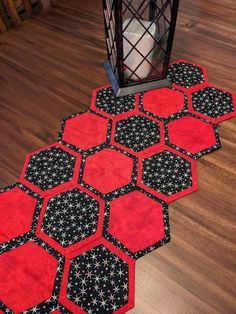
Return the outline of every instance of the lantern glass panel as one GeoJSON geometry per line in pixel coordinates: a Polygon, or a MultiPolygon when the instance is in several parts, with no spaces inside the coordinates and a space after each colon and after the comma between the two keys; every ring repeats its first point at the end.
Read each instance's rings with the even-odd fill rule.
{"type": "MultiPolygon", "coordinates": [[[[108,58],[110,64],[107,72],[112,71],[114,75],[111,80],[116,81],[120,88],[157,81],[165,80],[168,83],[166,79],[166,74],[170,56],[177,14],[179,0],[103,0],[104,6],[105,29],[108,58]]],[[[146,84],[145,89],[147,90],[146,84]]]]}
{"type": "Polygon", "coordinates": [[[123,13],[122,11],[123,22],[122,28],[123,32],[123,58],[124,80],[125,84],[137,81],[146,81],[154,79],[161,79],[163,76],[163,65],[167,52],[167,45],[170,27],[171,7],[171,1],[158,0],[154,1],[146,0],[142,1],[134,0],[123,0],[123,13]]]}

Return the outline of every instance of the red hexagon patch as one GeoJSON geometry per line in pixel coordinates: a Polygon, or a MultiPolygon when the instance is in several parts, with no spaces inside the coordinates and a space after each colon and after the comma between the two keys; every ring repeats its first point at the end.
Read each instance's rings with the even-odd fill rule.
{"type": "Polygon", "coordinates": [[[210,152],[219,148],[220,146],[219,136],[217,127],[209,122],[198,117],[190,114],[188,116],[184,116],[177,119],[169,122],[167,128],[168,128],[167,139],[167,143],[171,146],[182,152],[187,155],[193,158],[198,158],[205,154],[210,152]]]}
{"type": "Polygon", "coordinates": [[[137,258],[158,247],[169,241],[169,230],[167,206],[164,202],[160,200],[140,189],[131,192],[111,201],[106,213],[105,229],[104,232],[105,237],[125,252],[133,257],[137,258]]]}
{"type": "Polygon", "coordinates": [[[142,105],[141,103],[142,109],[147,113],[156,116],[160,118],[165,118],[174,114],[180,112],[184,109],[185,105],[185,96],[183,92],[173,89],[167,88],[164,88],[160,89],[154,90],[144,93],[142,100],[142,105]]]}
{"type": "Polygon", "coordinates": [[[88,150],[94,147],[99,146],[106,142],[108,130],[109,120],[97,114],[90,112],[85,112],[65,119],[61,133],[60,138],[63,143],[67,144],[76,150],[78,147],[78,150],[88,150]]]}
{"type": "Polygon", "coordinates": [[[22,190],[18,186],[11,189],[0,193],[0,243],[6,242],[27,232],[30,230],[32,223],[33,217],[37,203],[37,199],[28,194],[22,190]]]}
{"type": "Polygon", "coordinates": [[[19,313],[24,311],[43,301],[47,300],[51,296],[57,271],[58,261],[45,250],[33,242],[29,242],[21,246],[5,253],[0,256],[0,295],[1,301],[5,304],[15,313],[19,313]]]}
{"type": "Polygon", "coordinates": [[[134,163],[132,158],[121,152],[110,148],[106,148],[106,149],[87,157],[85,161],[84,169],[82,177],[82,183],[85,183],[99,192],[103,194],[106,194],[123,187],[131,183],[133,171],[134,163]]]}

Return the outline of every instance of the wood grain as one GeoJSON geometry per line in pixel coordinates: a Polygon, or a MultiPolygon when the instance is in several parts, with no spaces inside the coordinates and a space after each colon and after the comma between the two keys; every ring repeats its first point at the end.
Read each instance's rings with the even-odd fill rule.
{"type": "Polygon", "coordinates": [[[0,16],[0,30],[1,32],[5,32],[7,29],[7,28],[2,18],[0,16]]]}
{"type": "Polygon", "coordinates": [[[19,25],[21,22],[21,20],[18,13],[13,0],[6,0],[6,2],[5,2],[8,12],[11,17],[12,21],[13,21],[14,25],[19,25]]]}
{"type": "MultiPolygon", "coordinates": [[[[61,120],[65,116],[84,110],[89,106],[92,89],[108,82],[101,64],[106,58],[102,16],[101,1],[61,0],[56,5],[54,9],[44,14],[37,15],[34,19],[23,22],[18,27],[0,36],[0,121],[1,132],[0,151],[1,187],[15,182],[19,176],[26,153],[44,146],[56,140],[61,120]]],[[[222,149],[201,158],[198,164],[199,191],[172,203],[170,207],[170,218],[172,239],[171,243],[137,261],[136,282],[136,307],[129,313],[136,314],[216,314],[236,314],[236,217],[235,213],[236,195],[235,191],[236,175],[236,118],[224,122],[220,126],[222,149]]],[[[201,0],[197,1],[181,0],[172,59],[183,58],[205,65],[208,69],[210,81],[216,85],[236,91],[235,81],[236,69],[236,2],[232,0],[201,0]]]]}
{"type": "Polygon", "coordinates": [[[32,17],[33,13],[32,6],[30,2],[30,0],[22,0],[22,2],[24,6],[26,13],[28,17],[32,17]]]}
{"type": "Polygon", "coordinates": [[[2,0],[0,0],[0,16],[4,23],[6,27],[7,28],[5,29],[10,28],[10,24],[9,19],[7,15],[7,13],[5,9],[5,5],[4,7],[2,0]]]}

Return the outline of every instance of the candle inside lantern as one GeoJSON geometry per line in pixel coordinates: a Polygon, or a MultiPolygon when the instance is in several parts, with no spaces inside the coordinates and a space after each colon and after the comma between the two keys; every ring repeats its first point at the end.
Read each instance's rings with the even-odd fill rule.
{"type": "Polygon", "coordinates": [[[156,26],[153,22],[141,20],[141,24],[137,19],[133,19],[126,19],[123,24],[124,36],[123,45],[123,49],[125,69],[125,74],[126,78],[133,80],[145,79],[150,72],[151,68],[151,64],[148,62],[152,63],[153,51],[152,49],[154,45],[155,40],[156,26]],[[143,58],[146,57],[147,61],[143,58]],[[146,30],[148,27],[148,33],[146,30]],[[135,48],[132,47],[135,46],[135,48]]]}

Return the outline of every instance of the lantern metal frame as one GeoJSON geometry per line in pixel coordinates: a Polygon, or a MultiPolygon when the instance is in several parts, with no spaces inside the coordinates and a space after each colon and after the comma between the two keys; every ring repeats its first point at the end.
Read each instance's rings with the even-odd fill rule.
{"type": "MultiPolygon", "coordinates": [[[[125,10],[129,10],[132,15],[131,20],[139,18],[139,23],[143,25],[141,15],[132,5],[133,0],[103,0],[103,7],[105,32],[108,60],[103,63],[106,72],[109,80],[111,82],[113,90],[117,96],[121,96],[163,87],[170,86],[171,84],[167,78],[167,73],[174,36],[179,4],[179,0],[144,0],[140,1],[139,9],[145,4],[145,10],[149,5],[149,20],[153,23],[159,23],[160,18],[163,18],[166,30],[160,38],[155,38],[154,50],[156,46],[163,50],[164,55],[159,62],[152,66],[153,69],[161,64],[162,70],[157,77],[149,77],[146,79],[131,80],[128,82],[124,74],[125,62],[123,52],[123,38],[128,39],[124,37],[123,22],[123,18],[125,10]],[[165,50],[161,45],[161,41],[168,33],[165,50]],[[165,11],[169,5],[170,21],[165,15],[165,11]],[[161,7],[158,6],[157,1],[161,2],[161,7]]],[[[131,50],[136,50],[142,57],[144,61],[150,63],[147,59],[147,55],[144,57],[136,47],[138,42],[133,45],[131,50]]],[[[147,27],[145,28],[145,32],[150,34],[147,27]]],[[[136,69],[131,74],[139,77],[135,74],[136,69]]],[[[142,64],[140,63],[138,67],[142,64]]]]}

